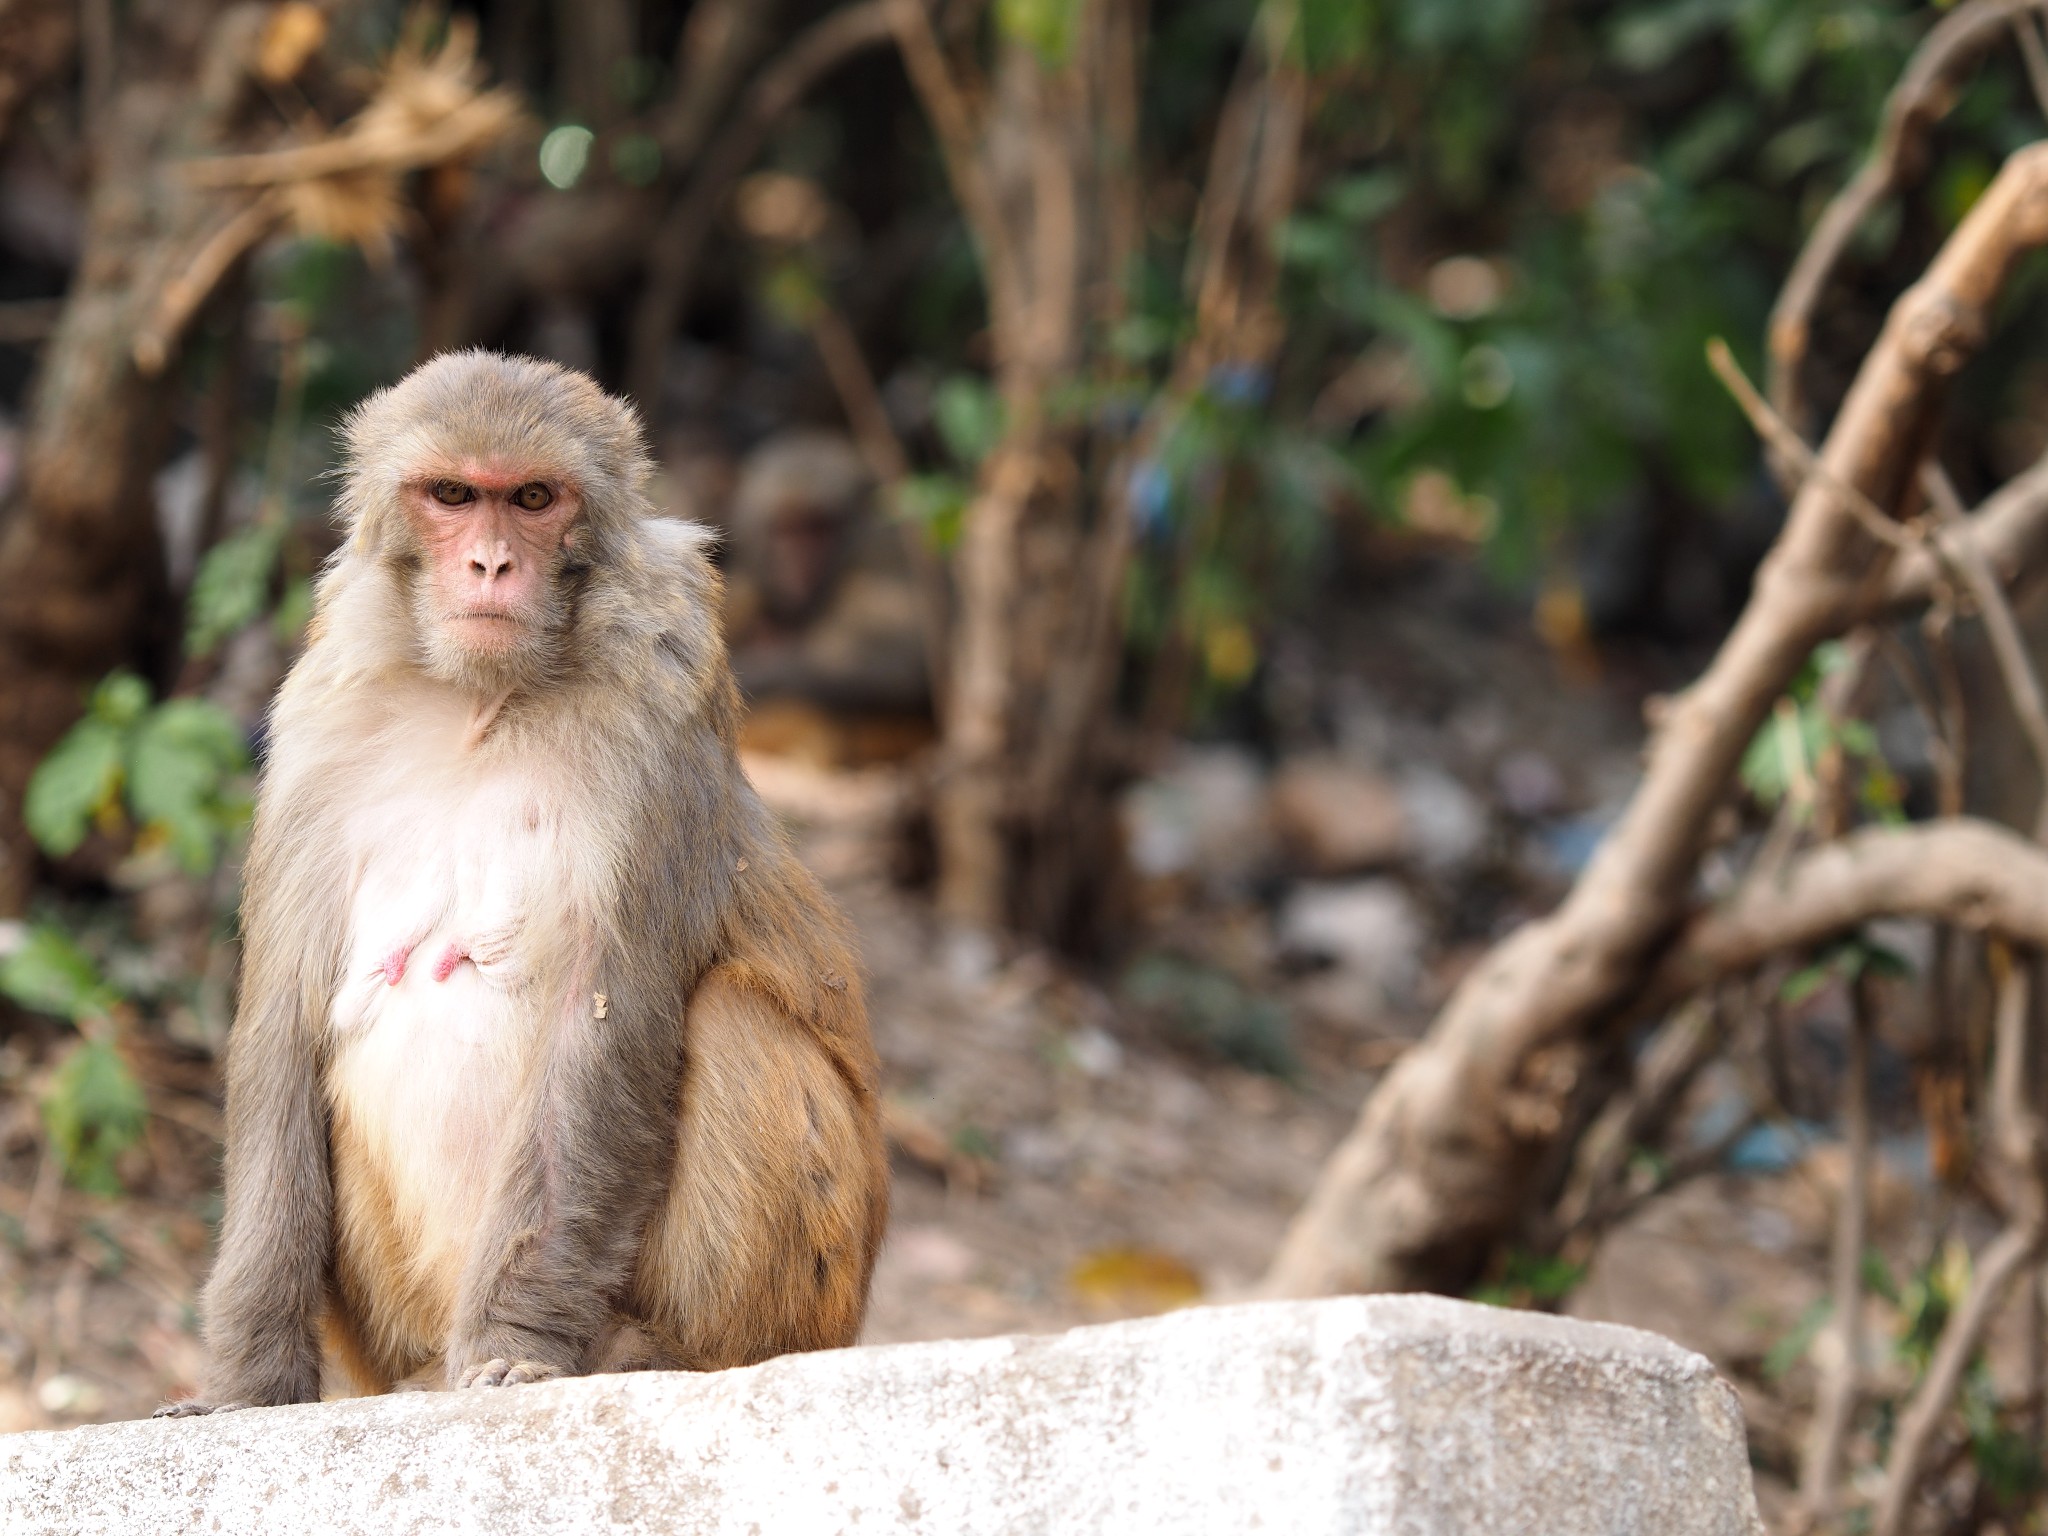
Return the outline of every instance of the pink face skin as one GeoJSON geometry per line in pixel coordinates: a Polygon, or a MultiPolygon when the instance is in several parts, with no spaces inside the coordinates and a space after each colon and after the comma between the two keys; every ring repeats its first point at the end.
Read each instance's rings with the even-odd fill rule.
{"type": "Polygon", "coordinates": [[[426,558],[428,579],[448,634],[476,652],[494,656],[512,649],[532,631],[546,606],[547,586],[581,508],[574,487],[553,476],[533,474],[527,467],[471,463],[454,466],[446,474],[422,476],[405,487],[406,509],[426,558]]]}

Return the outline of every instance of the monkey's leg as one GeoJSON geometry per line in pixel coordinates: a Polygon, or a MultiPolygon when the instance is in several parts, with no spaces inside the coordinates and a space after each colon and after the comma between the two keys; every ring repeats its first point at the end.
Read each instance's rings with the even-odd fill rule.
{"type": "Polygon", "coordinates": [[[686,1020],[686,1062],[680,1125],[671,1188],[651,1227],[634,1286],[635,1311],[675,1348],[679,1363],[700,1370],[749,1363],[783,1352],[850,1345],[858,1338],[886,1207],[887,1163],[872,1105],[857,1096],[809,1031],[731,967],[712,971],[691,997],[686,1020]]]}

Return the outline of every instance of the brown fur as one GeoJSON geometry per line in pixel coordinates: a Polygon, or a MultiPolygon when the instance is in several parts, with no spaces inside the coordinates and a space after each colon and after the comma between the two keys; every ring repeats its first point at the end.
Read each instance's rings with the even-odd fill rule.
{"type": "Polygon", "coordinates": [[[178,1411],[316,1398],[324,1358],[365,1391],[438,1366],[454,1385],[488,1385],[632,1364],[714,1368],[856,1339],[887,1205],[873,1057],[855,956],[843,923],[744,783],[734,750],[739,708],[718,632],[719,586],[696,529],[653,521],[642,491],[649,467],[631,411],[576,373],[531,361],[469,352],[435,360],[352,418],[343,505],[352,537],[321,580],[310,647],[281,690],[246,878],[244,984],[228,1062],[227,1194],[219,1257],[202,1305],[212,1360],[204,1397],[178,1411]],[[579,501],[532,628],[515,649],[479,664],[437,633],[406,511],[408,489],[480,461],[511,464],[579,501]],[[431,858],[481,847],[483,896],[510,915],[476,932],[438,991],[400,959],[389,994],[363,950],[418,895],[422,927],[475,919],[431,858]]]}

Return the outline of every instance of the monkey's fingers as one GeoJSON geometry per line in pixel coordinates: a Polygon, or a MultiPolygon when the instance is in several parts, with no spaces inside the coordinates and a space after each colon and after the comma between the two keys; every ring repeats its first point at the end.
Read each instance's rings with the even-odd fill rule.
{"type": "Polygon", "coordinates": [[[557,1378],[564,1373],[557,1367],[534,1361],[508,1361],[502,1358],[494,1358],[466,1371],[459,1384],[460,1389],[517,1385],[557,1378]]]}
{"type": "Polygon", "coordinates": [[[154,1410],[152,1418],[168,1418],[193,1417],[240,1410],[248,1405],[238,1402],[214,1403],[195,1398],[164,1403],[154,1410]]]}

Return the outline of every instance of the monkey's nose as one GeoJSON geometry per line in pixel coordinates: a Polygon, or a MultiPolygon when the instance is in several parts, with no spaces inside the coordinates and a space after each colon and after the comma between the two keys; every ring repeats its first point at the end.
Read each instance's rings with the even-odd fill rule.
{"type": "Polygon", "coordinates": [[[513,562],[508,554],[495,553],[487,557],[474,554],[469,558],[469,567],[473,575],[489,580],[506,575],[511,571],[513,562]]]}

